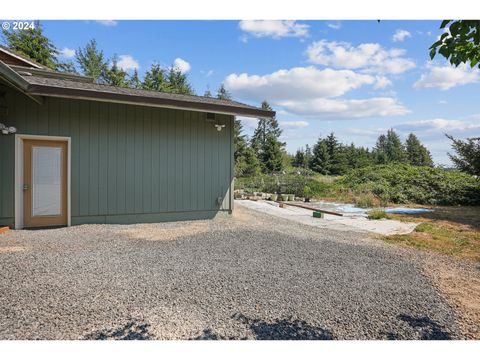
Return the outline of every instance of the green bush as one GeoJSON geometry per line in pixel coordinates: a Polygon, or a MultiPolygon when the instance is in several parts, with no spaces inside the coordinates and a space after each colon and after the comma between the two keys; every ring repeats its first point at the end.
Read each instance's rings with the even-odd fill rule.
{"type": "Polygon", "coordinates": [[[440,168],[422,167],[396,163],[392,164],[371,166],[354,170],[338,181],[337,186],[346,187],[354,192],[370,192],[383,201],[395,203],[413,203],[431,205],[480,205],[480,182],[472,176],[458,171],[447,171],[440,168]]]}
{"type": "Polygon", "coordinates": [[[377,198],[372,193],[368,192],[364,193],[362,193],[357,197],[355,199],[355,203],[358,207],[363,208],[371,208],[379,205],[379,202],[377,198]]]}
{"type": "Polygon", "coordinates": [[[368,212],[368,219],[375,220],[383,219],[387,219],[389,218],[388,214],[384,211],[377,210],[373,210],[373,211],[368,212]]]}

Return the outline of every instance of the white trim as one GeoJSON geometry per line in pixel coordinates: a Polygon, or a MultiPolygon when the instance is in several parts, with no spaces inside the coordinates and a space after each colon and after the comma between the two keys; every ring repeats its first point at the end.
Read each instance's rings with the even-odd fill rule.
{"type": "Polygon", "coordinates": [[[36,140],[67,141],[67,150],[68,154],[67,161],[67,225],[71,226],[71,137],[51,136],[37,135],[15,134],[15,213],[15,229],[22,229],[24,225],[23,220],[23,144],[23,140],[27,139],[36,140]]]}

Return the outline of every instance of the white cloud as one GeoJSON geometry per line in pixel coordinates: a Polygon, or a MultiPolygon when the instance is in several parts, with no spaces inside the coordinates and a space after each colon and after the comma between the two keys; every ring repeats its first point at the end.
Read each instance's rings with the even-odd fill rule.
{"type": "Polygon", "coordinates": [[[338,21],[334,23],[328,23],[327,26],[332,29],[337,30],[341,28],[341,26],[342,26],[340,21],[338,21]]]}
{"type": "Polygon", "coordinates": [[[234,96],[244,99],[259,101],[266,99],[286,113],[326,119],[349,119],[372,117],[402,115],[406,114],[410,111],[392,97],[381,97],[366,99],[333,99],[368,84],[376,88],[382,88],[390,85],[390,81],[383,77],[357,73],[351,70],[318,69],[310,65],[310,67],[298,67],[286,70],[279,70],[267,75],[231,74],[223,81],[226,87],[234,96]]]}
{"type": "Polygon", "coordinates": [[[179,70],[183,73],[187,73],[191,68],[191,66],[186,60],[179,58],[175,58],[173,66],[179,70]]]}
{"type": "Polygon", "coordinates": [[[376,79],[374,87],[376,89],[383,89],[387,87],[392,85],[392,84],[391,80],[383,76],[376,76],[376,79]]]}
{"type": "Polygon", "coordinates": [[[393,36],[392,37],[392,41],[395,42],[402,42],[407,38],[413,37],[409,31],[401,29],[397,29],[393,36]]]}
{"type": "Polygon", "coordinates": [[[126,71],[134,70],[139,68],[139,64],[137,60],[136,60],[130,55],[119,55],[118,58],[117,66],[123,70],[126,71]]]}
{"type": "Polygon", "coordinates": [[[320,70],[312,66],[308,67],[298,67],[287,70],[279,70],[263,76],[245,74],[231,74],[227,76],[224,83],[227,88],[236,96],[243,98],[260,101],[266,98],[272,101],[276,101],[292,99],[300,99],[322,97],[333,97],[342,95],[349,91],[360,87],[367,84],[374,84],[376,80],[372,75],[360,74],[350,70],[340,70],[326,69],[320,70]]]}
{"type": "Polygon", "coordinates": [[[386,128],[376,128],[372,129],[358,128],[347,128],[343,131],[347,134],[360,136],[371,137],[376,137],[383,133],[385,133],[389,130],[386,128]]]}
{"type": "MultiPolygon", "coordinates": [[[[414,133],[423,139],[433,141],[439,141],[445,144],[447,143],[445,133],[451,134],[462,137],[468,137],[473,133],[480,131],[480,124],[475,119],[475,115],[461,120],[455,119],[445,119],[441,118],[411,121],[410,121],[389,126],[388,128],[392,128],[404,137],[413,132],[414,133]]],[[[344,132],[354,135],[370,137],[375,137],[387,131],[387,128],[348,128],[344,132]]]]}
{"type": "Polygon", "coordinates": [[[466,84],[479,82],[480,78],[480,71],[477,69],[471,69],[467,64],[462,64],[457,67],[447,65],[442,67],[429,65],[430,70],[426,73],[421,75],[420,79],[414,83],[414,88],[438,88],[442,90],[447,90],[456,86],[466,85],[466,84]]]}
{"type": "Polygon", "coordinates": [[[300,24],[292,20],[242,20],[239,24],[240,29],[258,38],[263,37],[269,37],[277,39],[284,37],[304,37],[308,36],[309,25],[305,24],[300,24]]]}
{"type": "Polygon", "coordinates": [[[60,55],[65,58],[73,58],[75,56],[76,52],[74,49],[71,49],[66,47],[61,50],[60,51],[60,55]]]}
{"type": "Polygon", "coordinates": [[[293,129],[304,128],[308,126],[309,124],[308,122],[304,121],[280,121],[279,124],[282,129],[293,129]]]}
{"type": "Polygon", "coordinates": [[[374,117],[393,116],[409,114],[409,110],[393,98],[382,98],[356,99],[332,99],[319,98],[307,100],[288,100],[277,103],[282,106],[288,111],[294,114],[319,118],[336,120],[337,119],[352,119],[374,117]]]}
{"type": "Polygon", "coordinates": [[[423,120],[408,122],[396,126],[394,127],[400,129],[398,130],[411,131],[429,133],[433,133],[437,132],[442,134],[446,132],[461,132],[480,131],[480,124],[476,123],[472,121],[460,120],[451,120],[438,118],[436,119],[423,120]]]}
{"type": "Polygon", "coordinates": [[[239,119],[244,127],[245,128],[252,130],[253,130],[257,127],[258,123],[258,119],[254,118],[244,117],[238,116],[237,119],[239,119]]]}
{"type": "Polygon", "coordinates": [[[115,26],[119,23],[118,22],[114,20],[96,20],[96,22],[102,25],[110,27],[115,26]]]}
{"type": "Polygon", "coordinates": [[[311,44],[307,49],[306,53],[311,63],[340,68],[355,69],[361,69],[365,72],[399,74],[415,67],[415,63],[410,59],[402,57],[406,51],[402,49],[394,49],[386,50],[380,44],[374,43],[363,43],[355,47],[349,43],[321,40],[311,44]]]}

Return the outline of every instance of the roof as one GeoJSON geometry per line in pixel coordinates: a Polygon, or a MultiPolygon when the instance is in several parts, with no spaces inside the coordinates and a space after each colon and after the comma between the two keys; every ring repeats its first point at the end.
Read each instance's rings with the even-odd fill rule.
{"type": "Polygon", "coordinates": [[[34,68],[43,69],[48,69],[45,66],[29,58],[29,57],[18,52],[10,49],[0,44],[0,52],[2,52],[17,60],[27,66],[30,66],[34,68]]]}
{"type": "Polygon", "coordinates": [[[177,94],[119,87],[94,83],[92,78],[66,73],[62,73],[44,68],[8,65],[0,60],[0,78],[39,103],[39,96],[73,98],[97,101],[143,105],[148,106],[161,107],[226,114],[250,117],[269,118],[275,116],[275,112],[234,101],[201,96],[177,94]]]}

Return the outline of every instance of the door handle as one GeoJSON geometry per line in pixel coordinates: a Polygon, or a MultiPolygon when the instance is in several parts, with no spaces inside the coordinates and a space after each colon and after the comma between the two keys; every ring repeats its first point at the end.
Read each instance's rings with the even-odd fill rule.
{"type": "Polygon", "coordinates": [[[24,184],[23,187],[24,192],[25,190],[29,190],[29,184],[24,184]]]}

